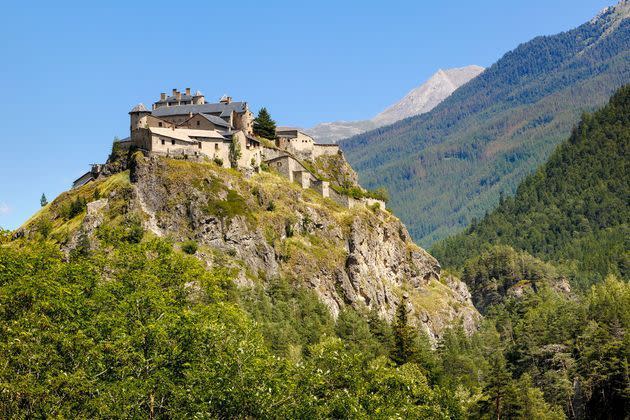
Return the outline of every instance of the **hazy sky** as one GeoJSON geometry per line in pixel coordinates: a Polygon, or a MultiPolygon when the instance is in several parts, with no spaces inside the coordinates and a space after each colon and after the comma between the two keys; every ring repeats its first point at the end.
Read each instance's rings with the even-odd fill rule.
{"type": "Polygon", "coordinates": [[[88,164],[105,161],[114,136],[128,136],[128,112],[138,101],[150,105],[162,92],[189,87],[201,90],[210,101],[227,92],[237,100],[247,100],[255,111],[265,105],[279,124],[308,127],[322,121],[370,118],[428,78],[435,70],[473,64],[488,66],[517,45],[539,35],[547,35],[568,30],[588,20],[612,1],[587,0],[367,1],[215,1],[187,1],[109,1],[100,7],[87,5],[91,2],[5,2],[0,30],[0,124],[0,226],[15,229],[39,208],[39,198],[44,191],[50,200],[69,187],[72,181],[88,169],[88,164]]]}

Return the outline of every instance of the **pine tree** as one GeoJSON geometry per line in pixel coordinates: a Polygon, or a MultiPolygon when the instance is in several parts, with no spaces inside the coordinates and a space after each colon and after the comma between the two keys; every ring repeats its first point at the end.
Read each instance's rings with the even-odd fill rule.
{"type": "Polygon", "coordinates": [[[417,337],[417,334],[413,327],[408,323],[408,314],[405,300],[403,299],[396,308],[396,319],[393,326],[394,344],[394,348],[391,357],[392,360],[399,365],[406,363],[415,355],[416,350],[415,345],[417,337]]]}
{"type": "Polygon", "coordinates": [[[47,199],[44,193],[42,193],[40,200],[41,207],[43,207],[47,205],[48,203],[47,199]]]}
{"type": "Polygon", "coordinates": [[[276,128],[276,124],[265,107],[260,109],[257,117],[254,120],[254,134],[260,137],[272,140],[276,138],[275,132],[276,128]]]}

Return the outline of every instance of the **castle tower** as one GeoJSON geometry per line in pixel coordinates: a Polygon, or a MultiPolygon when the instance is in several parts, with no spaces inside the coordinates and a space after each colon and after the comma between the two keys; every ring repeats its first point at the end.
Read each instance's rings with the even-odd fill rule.
{"type": "Polygon", "coordinates": [[[129,113],[130,117],[130,131],[132,134],[134,130],[141,128],[145,128],[147,121],[146,117],[152,113],[148,110],[144,104],[140,103],[131,109],[129,113]]]}
{"type": "Polygon", "coordinates": [[[195,94],[192,98],[192,103],[196,105],[201,105],[205,104],[205,98],[203,94],[198,90],[197,90],[195,94]]]}

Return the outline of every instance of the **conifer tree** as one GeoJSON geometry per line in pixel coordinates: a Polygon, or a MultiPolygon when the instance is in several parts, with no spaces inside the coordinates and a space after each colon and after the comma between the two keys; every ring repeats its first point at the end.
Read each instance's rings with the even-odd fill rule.
{"type": "Polygon", "coordinates": [[[276,124],[265,107],[260,109],[257,117],[254,120],[254,134],[260,137],[272,140],[275,139],[276,124]]]}
{"type": "Polygon", "coordinates": [[[41,207],[43,207],[47,205],[48,203],[47,199],[44,193],[42,193],[42,195],[40,199],[40,203],[41,207]]]}
{"type": "Polygon", "coordinates": [[[396,311],[396,319],[393,326],[394,344],[394,348],[391,357],[392,360],[399,365],[406,363],[412,359],[416,352],[415,345],[417,337],[417,334],[413,327],[408,323],[408,316],[406,302],[404,299],[398,304],[396,311]]]}

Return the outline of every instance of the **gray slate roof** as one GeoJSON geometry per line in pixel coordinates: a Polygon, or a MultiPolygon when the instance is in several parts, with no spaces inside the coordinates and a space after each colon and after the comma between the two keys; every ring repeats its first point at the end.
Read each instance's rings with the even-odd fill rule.
{"type": "Polygon", "coordinates": [[[224,120],[221,118],[214,115],[208,114],[199,114],[202,116],[212,123],[219,126],[229,128],[229,123],[224,120]]]}
{"type": "Polygon", "coordinates": [[[193,114],[206,114],[229,115],[230,111],[234,111],[238,113],[244,112],[246,108],[246,102],[232,102],[228,104],[222,103],[210,103],[195,105],[194,104],[188,105],[168,106],[170,107],[163,106],[155,109],[152,113],[156,117],[193,114]]]}

